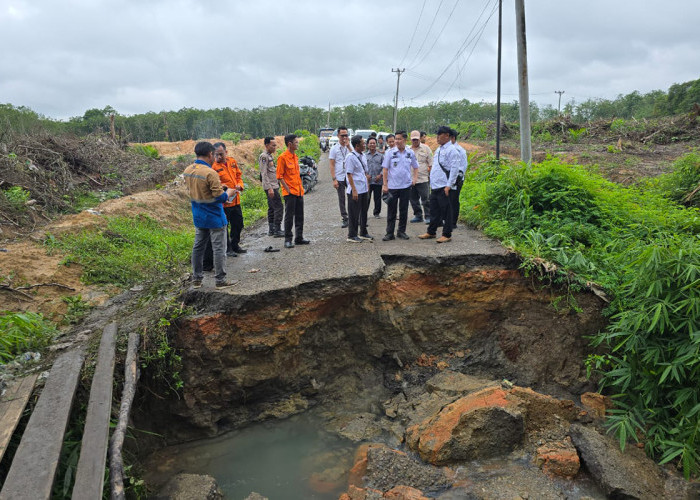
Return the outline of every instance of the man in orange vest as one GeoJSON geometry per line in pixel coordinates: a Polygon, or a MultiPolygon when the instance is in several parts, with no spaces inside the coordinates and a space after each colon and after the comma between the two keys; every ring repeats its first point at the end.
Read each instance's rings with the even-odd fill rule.
{"type": "Polygon", "coordinates": [[[248,253],[240,245],[240,238],[243,227],[243,217],[240,199],[240,194],[244,189],[244,184],[242,178],[242,173],[235,159],[227,155],[226,145],[222,142],[214,143],[215,151],[214,157],[216,162],[211,166],[218,174],[222,184],[236,191],[237,195],[229,202],[224,204],[224,209],[229,225],[229,235],[228,240],[227,255],[248,253]]]}
{"type": "Polygon", "coordinates": [[[292,248],[296,245],[305,245],[311,242],[303,237],[304,211],[304,191],[300,175],[299,159],[295,153],[299,146],[299,138],[294,134],[287,134],[284,139],[287,150],[280,155],[277,160],[277,178],[280,182],[285,203],[284,218],[285,248],[292,248]],[[292,230],[293,225],[296,233],[293,244],[293,234],[292,230]]]}

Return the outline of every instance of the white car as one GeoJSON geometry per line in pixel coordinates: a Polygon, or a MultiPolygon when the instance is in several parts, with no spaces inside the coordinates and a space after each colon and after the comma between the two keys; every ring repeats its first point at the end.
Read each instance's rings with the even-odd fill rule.
{"type": "Polygon", "coordinates": [[[367,129],[360,129],[355,132],[355,135],[361,135],[365,140],[366,141],[372,134],[377,135],[377,133],[375,130],[367,129]]]}
{"type": "MultiPolygon", "coordinates": [[[[332,134],[329,141],[329,148],[331,148],[339,142],[338,133],[338,129],[335,129],[332,134]]],[[[350,138],[354,134],[354,130],[350,128],[348,128],[348,133],[350,138]]]]}

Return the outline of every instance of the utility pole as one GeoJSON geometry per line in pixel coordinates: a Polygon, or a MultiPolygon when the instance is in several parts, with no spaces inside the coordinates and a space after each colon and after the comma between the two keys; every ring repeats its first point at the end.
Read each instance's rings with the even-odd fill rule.
{"type": "Polygon", "coordinates": [[[559,95],[558,104],[558,115],[562,114],[561,113],[560,111],[561,107],[561,97],[564,92],[565,94],[565,91],[564,90],[561,90],[557,91],[553,91],[559,95]]]}
{"type": "Polygon", "coordinates": [[[329,128],[330,126],[330,116],[331,108],[331,104],[330,101],[328,107],[327,120],[326,127],[329,128]]]}
{"type": "Polygon", "coordinates": [[[529,106],[528,71],[527,66],[526,33],[524,0],[515,0],[516,22],[517,49],[518,59],[519,85],[520,130],[521,142],[521,160],[529,165],[531,162],[531,136],[529,106]]]}
{"type": "Polygon", "coordinates": [[[405,71],[405,68],[401,69],[397,68],[393,70],[393,67],[391,71],[397,73],[397,85],[396,90],[394,110],[393,119],[393,132],[396,132],[397,127],[398,109],[398,105],[399,83],[401,74],[405,71]]]}
{"type": "Polygon", "coordinates": [[[500,161],[500,133],[501,103],[501,60],[502,28],[502,0],[499,0],[498,36],[498,45],[497,68],[497,108],[496,131],[496,160],[500,161]]]}

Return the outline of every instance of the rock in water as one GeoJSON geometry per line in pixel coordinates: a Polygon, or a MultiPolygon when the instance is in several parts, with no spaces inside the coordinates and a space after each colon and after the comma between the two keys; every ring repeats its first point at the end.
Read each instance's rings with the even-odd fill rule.
{"type": "Polygon", "coordinates": [[[157,495],[155,500],[221,500],[224,498],[222,493],[219,489],[215,479],[211,476],[207,475],[202,475],[181,473],[173,477],[157,495]]]}

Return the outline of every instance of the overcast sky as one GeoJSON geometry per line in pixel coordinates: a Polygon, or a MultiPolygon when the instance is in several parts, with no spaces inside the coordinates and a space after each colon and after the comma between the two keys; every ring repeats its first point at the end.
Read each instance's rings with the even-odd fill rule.
{"type": "MultiPolygon", "coordinates": [[[[62,119],[83,114],[87,109],[111,106],[124,115],[189,107],[206,109],[219,107],[246,108],[284,104],[319,106],[392,102],[397,80],[392,68],[406,68],[400,79],[400,105],[419,105],[436,100],[496,101],[497,0],[303,1],[119,0],[0,0],[0,102],[26,106],[47,116],[62,119]]],[[[572,99],[611,98],[634,91],[666,90],[672,84],[700,78],[700,2],[684,0],[525,0],[530,97],[541,104],[558,105],[555,90],[564,90],[562,105],[572,99]]],[[[503,101],[518,99],[514,0],[503,0],[503,101]]]]}

